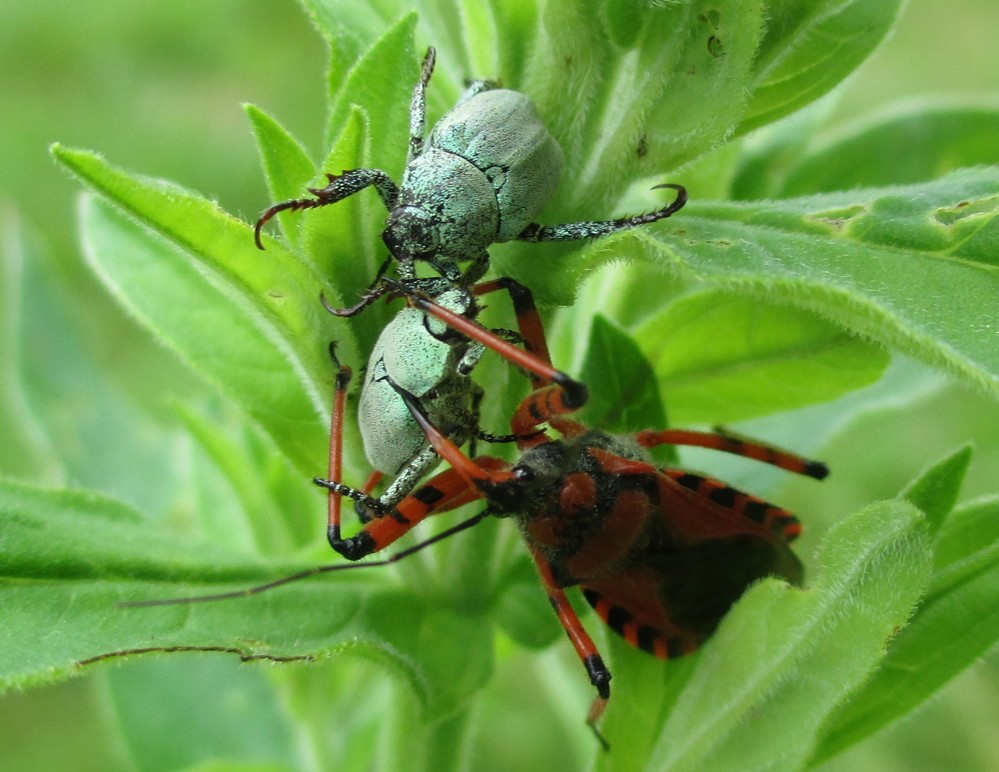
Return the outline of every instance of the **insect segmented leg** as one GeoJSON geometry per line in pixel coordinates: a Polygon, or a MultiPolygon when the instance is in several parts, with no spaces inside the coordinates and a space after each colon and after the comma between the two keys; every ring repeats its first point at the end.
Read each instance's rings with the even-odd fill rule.
{"type": "MultiPolygon", "coordinates": [[[[479,491],[468,486],[461,474],[451,468],[437,475],[404,499],[394,508],[384,516],[371,520],[355,535],[345,539],[341,537],[338,523],[330,529],[329,540],[334,550],[349,560],[355,561],[379,551],[395,542],[428,516],[451,510],[482,497],[479,491]]],[[[334,497],[342,492],[343,486],[331,480],[316,477],[313,481],[316,485],[328,489],[334,497]]]]}
{"type": "MultiPolygon", "coordinates": [[[[374,186],[387,209],[391,211],[394,207],[399,195],[398,187],[385,172],[375,169],[356,169],[344,171],[340,175],[326,174],[328,185],[322,188],[307,188],[314,198],[293,199],[275,204],[265,210],[256,223],[254,233],[255,245],[262,250],[261,230],[266,223],[280,212],[322,207],[339,201],[352,195],[369,186],[374,186]]],[[[410,116],[410,133],[407,165],[420,155],[423,149],[425,126],[425,92],[434,68],[437,51],[432,47],[427,50],[422,66],[421,76],[415,85],[411,101],[410,116]]]]}
{"type": "Polygon", "coordinates": [[[635,216],[619,218],[614,220],[567,223],[551,226],[542,226],[535,223],[530,225],[516,237],[519,240],[531,242],[554,241],[566,241],[599,237],[619,230],[651,223],[667,218],[684,207],[687,201],[687,191],[681,184],[666,183],[652,187],[652,189],[670,188],[678,191],[674,201],[659,210],[635,216]]]}
{"type": "MultiPolygon", "coordinates": [[[[553,367],[547,359],[517,346],[493,334],[486,328],[474,321],[441,306],[428,297],[405,284],[386,278],[384,282],[394,290],[409,297],[413,306],[439,319],[455,330],[495,351],[514,365],[530,373],[544,383],[553,383],[565,391],[565,402],[578,409],[586,400],[589,394],[585,385],[553,367]]],[[[529,329],[521,331],[525,341],[535,346],[544,338],[529,329]]],[[[526,433],[515,429],[516,434],[526,433]]],[[[519,314],[518,323],[523,318],[519,314]]]]}
{"type": "Polygon", "coordinates": [[[338,175],[327,173],[328,185],[322,188],[307,188],[313,197],[289,200],[272,205],[263,212],[255,225],[254,234],[255,243],[260,250],[264,249],[261,239],[261,230],[266,223],[280,212],[322,207],[339,201],[352,195],[369,186],[374,186],[386,207],[392,209],[398,196],[398,188],[391,178],[383,171],[375,169],[355,169],[345,171],[338,175]]]}
{"type": "Polygon", "coordinates": [[[596,726],[606,707],[610,694],[610,686],[611,674],[594,643],[586,631],[561,587],[556,580],[551,565],[541,552],[532,546],[529,551],[538,570],[541,581],[554,611],[588,674],[591,684],[597,689],[597,694],[588,712],[587,723],[590,727],[605,750],[609,749],[609,745],[596,726]]]}
{"type": "Polygon", "coordinates": [[[705,432],[689,430],[667,429],[669,430],[646,430],[637,433],[635,438],[640,445],[649,448],[664,444],[703,447],[749,458],[781,468],[791,472],[821,480],[825,478],[829,472],[827,465],[769,445],[717,429],[713,432],[705,432]]]}
{"type": "Polygon", "coordinates": [[[425,55],[421,69],[421,75],[414,88],[411,100],[410,113],[410,126],[409,149],[407,157],[407,166],[422,152],[424,141],[426,109],[426,89],[434,69],[436,58],[436,50],[430,46],[425,55]]]}

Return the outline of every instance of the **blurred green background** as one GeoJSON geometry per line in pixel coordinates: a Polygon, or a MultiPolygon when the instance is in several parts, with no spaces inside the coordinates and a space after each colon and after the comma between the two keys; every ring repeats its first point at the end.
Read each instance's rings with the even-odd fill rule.
{"type": "MultiPolygon", "coordinates": [[[[52,338],[59,338],[58,325],[70,319],[88,357],[120,378],[115,404],[164,411],[163,393],[182,394],[203,388],[124,316],[84,268],[76,238],[74,203],[80,187],[50,160],[46,148],[51,141],[98,150],[118,165],[144,174],[168,178],[218,200],[227,210],[252,221],[268,200],[242,102],[254,102],[278,117],[318,155],[323,118],[325,50],[293,0],[138,3],[114,0],[92,5],[53,0],[9,0],[0,6],[0,233],[5,261],[18,250],[18,237],[38,246],[23,255],[55,290],[63,318],[53,320],[52,338]]],[[[914,400],[856,420],[823,454],[837,470],[831,493],[809,510],[828,521],[857,505],[893,493],[922,466],[967,439],[977,439],[980,447],[964,497],[994,490],[999,419],[995,405],[958,387],[934,384],[914,400]],[[890,437],[895,431],[908,437],[904,447],[882,440],[868,448],[869,437],[890,437]]],[[[920,1],[909,6],[894,37],[845,85],[831,114],[831,128],[902,98],[929,95],[999,97],[998,5],[994,0],[920,1]]],[[[994,652],[918,715],[828,766],[832,769],[998,769],[999,659],[994,652]]],[[[0,698],[0,770],[55,769],[98,770],[135,768],[99,705],[105,674],[95,672],[73,681],[0,698]]],[[[102,487],[101,475],[89,479],[66,460],[87,450],[41,447],[33,455],[0,451],[0,471],[45,483],[102,487]]],[[[40,372],[58,372],[58,344],[30,340],[23,357],[40,372]]],[[[149,505],[138,482],[135,490],[108,490],[140,506],[149,505]]],[[[93,396],[67,385],[64,392],[84,403],[93,396]]],[[[194,659],[184,657],[179,666],[197,668],[194,659]]],[[[252,716],[253,705],[234,706],[252,716]]]]}

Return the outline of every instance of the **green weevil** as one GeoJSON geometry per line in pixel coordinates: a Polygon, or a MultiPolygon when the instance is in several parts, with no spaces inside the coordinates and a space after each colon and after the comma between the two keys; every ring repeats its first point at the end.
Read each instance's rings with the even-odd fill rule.
{"type": "MultiPolygon", "coordinates": [[[[495,82],[482,80],[472,83],[453,109],[441,118],[424,141],[426,113],[425,94],[435,63],[435,50],[429,47],[411,100],[409,149],[401,186],[382,170],[361,168],[328,175],[328,186],[308,189],[313,197],[276,203],[262,213],[255,227],[255,242],[262,250],[261,229],[277,212],[326,206],[373,185],[390,214],[381,237],[397,263],[399,279],[416,280],[416,261],[428,263],[444,281],[423,281],[421,289],[436,295],[450,285],[470,286],[481,278],[489,267],[487,249],[491,243],[515,240],[535,242],[576,240],[601,236],[621,229],[651,223],[670,216],[686,204],[686,190],[678,184],[656,185],[678,192],[672,203],[654,212],[612,220],[542,226],[532,222],[555,193],[564,163],[562,150],[542,122],[534,104],[522,93],[496,87],[495,82]]],[[[339,315],[351,315],[367,304],[363,302],[339,315]]]]}
{"type": "MultiPolygon", "coordinates": [[[[408,493],[439,459],[391,383],[395,382],[425,400],[436,422],[449,437],[461,445],[478,431],[477,405],[482,393],[481,387],[470,379],[470,373],[485,349],[463,337],[450,334],[446,327],[413,307],[405,307],[386,325],[373,347],[364,378],[358,406],[358,422],[366,457],[372,468],[392,477],[392,481],[374,504],[365,508],[385,511],[408,493]]],[[[456,287],[435,298],[439,304],[461,315],[474,314],[476,302],[469,291],[456,287]]]]}
{"type": "MultiPolygon", "coordinates": [[[[389,212],[382,238],[397,264],[397,275],[405,285],[421,290],[472,321],[479,311],[472,295],[486,291],[475,285],[488,269],[488,248],[492,243],[517,239],[536,242],[591,238],[669,217],[687,203],[686,189],[676,184],[660,185],[676,190],[675,200],[655,212],[615,220],[571,223],[543,227],[532,222],[555,192],[563,165],[563,153],[527,96],[486,81],[473,82],[453,109],[440,119],[425,140],[425,93],[435,64],[435,50],[429,48],[411,99],[409,149],[401,186],[379,169],[356,169],[328,176],[328,186],[309,190],[313,197],[277,203],[264,212],[255,226],[255,241],[261,249],[261,227],[280,211],[325,207],[373,185],[389,212]],[[416,262],[425,262],[440,275],[435,278],[416,278],[416,262]]],[[[380,498],[369,497],[371,482],[358,502],[360,511],[385,512],[410,491],[438,458],[390,382],[413,385],[404,388],[418,395],[437,425],[459,444],[474,436],[490,440],[515,439],[488,435],[478,427],[477,406],[482,392],[469,375],[482,353],[481,345],[457,339],[410,308],[403,311],[383,330],[372,352],[359,406],[359,423],[368,459],[375,469],[394,478],[380,498]]],[[[337,316],[352,316],[385,293],[385,263],[361,302],[347,309],[326,308],[337,316]]],[[[501,278],[502,288],[511,292],[519,323],[522,318],[522,299],[531,295],[519,284],[501,278]]],[[[536,317],[532,298],[527,313],[536,317]]]]}
{"type": "MultiPolygon", "coordinates": [[[[358,406],[358,421],[367,460],[379,474],[360,490],[344,487],[342,492],[356,500],[362,519],[386,513],[408,494],[439,459],[399,392],[400,388],[419,397],[440,430],[459,446],[474,437],[489,442],[511,442],[521,439],[514,435],[492,435],[479,427],[478,405],[484,391],[470,376],[487,347],[494,350],[526,372],[538,383],[538,377],[558,383],[575,406],[586,401],[586,386],[547,365],[548,354],[542,326],[530,289],[511,279],[503,278],[469,287],[452,287],[434,298],[435,304],[471,324],[475,337],[457,332],[445,323],[410,305],[403,309],[384,328],[374,346],[365,374],[358,406]],[[480,309],[476,296],[503,290],[511,297],[517,323],[517,332],[483,328],[475,320],[480,309]],[[393,477],[387,488],[376,498],[368,494],[383,474],[393,477]],[[513,341],[524,343],[524,349],[514,345],[513,341]]],[[[384,278],[385,289],[413,288],[411,283],[399,283],[384,278]]]]}

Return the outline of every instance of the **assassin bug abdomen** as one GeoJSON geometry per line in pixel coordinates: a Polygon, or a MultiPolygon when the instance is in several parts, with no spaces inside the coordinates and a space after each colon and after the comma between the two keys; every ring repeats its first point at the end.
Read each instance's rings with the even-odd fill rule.
{"type": "Polygon", "coordinates": [[[786,545],[801,532],[797,518],[784,510],[713,479],[683,470],[657,468],[633,441],[562,422],[570,439],[547,441],[525,452],[513,468],[514,479],[481,488],[491,503],[509,507],[529,545],[545,558],[559,587],[582,586],[584,596],[604,621],[630,644],[662,658],[676,657],[696,649],[713,631],[725,613],[751,583],[764,576],[777,576],[799,585],[803,574],[800,562],[786,545]]]}
{"type": "MultiPolygon", "coordinates": [[[[435,446],[482,493],[494,515],[514,517],[530,549],[547,564],[556,587],[582,586],[584,596],[605,622],[631,644],[664,659],[693,651],[712,633],[722,617],[753,581],[772,575],[800,585],[803,573],[800,562],[787,545],[801,532],[798,519],[785,510],[714,479],[681,469],[657,468],[640,445],[693,444],[739,453],[758,450],[756,443],[735,443],[725,435],[678,431],[646,432],[639,439],[616,436],[548,415],[557,424],[565,440],[544,439],[527,449],[506,474],[491,470],[483,475],[472,467],[480,462],[458,455],[438,441],[435,446]]],[[[782,453],[771,456],[774,464],[815,477],[824,476],[826,467],[782,453]]],[[[524,401],[540,418],[547,410],[536,393],[524,401]]]]}

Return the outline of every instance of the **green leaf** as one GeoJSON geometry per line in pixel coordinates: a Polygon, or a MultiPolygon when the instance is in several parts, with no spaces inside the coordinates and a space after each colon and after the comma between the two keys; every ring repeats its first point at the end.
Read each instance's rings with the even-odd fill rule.
{"type": "Polygon", "coordinates": [[[338,78],[329,83],[331,97],[327,135],[328,141],[339,135],[350,112],[348,106],[357,106],[372,119],[367,129],[371,139],[367,150],[366,163],[386,171],[395,179],[399,179],[404,165],[408,146],[410,97],[419,73],[419,63],[422,53],[417,54],[413,40],[416,15],[411,13],[402,17],[391,27],[380,35],[374,43],[351,67],[345,78],[338,78]]]}
{"type": "MultiPolygon", "coordinates": [[[[276,119],[253,105],[245,105],[244,107],[253,129],[272,201],[278,202],[303,197],[307,184],[312,181],[315,175],[314,165],[304,147],[281,126],[276,119]]],[[[286,239],[296,232],[294,228],[289,227],[292,213],[286,212],[278,215],[286,239]]]]}
{"type": "Polygon", "coordinates": [[[956,580],[963,579],[965,569],[974,566],[975,555],[984,547],[999,542],[999,519],[996,515],[996,503],[991,496],[958,507],[937,535],[937,543],[935,549],[935,565],[939,577],[950,577],[956,580]]]}
{"type": "MultiPolygon", "coordinates": [[[[212,466],[221,472],[239,503],[240,519],[221,518],[210,504],[195,507],[204,522],[202,532],[206,540],[222,544],[232,544],[265,555],[288,554],[300,546],[314,543],[326,531],[319,492],[305,476],[297,474],[276,447],[255,426],[243,424],[240,431],[223,431],[213,416],[201,414],[185,405],[178,405],[177,409],[188,430],[204,451],[212,466]],[[235,541],[234,532],[240,533],[244,539],[235,541]]],[[[317,458],[316,469],[320,470],[322,465],[317,458]]]]}
{"type": "Polygon", "coordinates": [[[970,446],[965,446],[939,461],[913,481],[899,496],[920,508],[927,517],[931,535],[935,535],[956,503],[960,488],[971,460],[972,450],[970,446]]]}
{"type": "Polygon", "coordinates": [[[0,446],[0,469],[3,473],[42,478],[56,473],[56,465],[42,424],[31,408],[30,390],[24,372],[25,346],[30,343],[25,334],[25,306],[36,300],[25,291],[24,270],[40,260],[36,242],[25,235],[20,220],[12,210],[4,210],[0,219],[0,229],[7,235],[0,246],[0,349],[0,423],[4,428],[4,438],[0,446]]]}
{"type": "Polygon", "coordinates": [[[902,4],[900,0],[823,0],[817,3],[806,0],[776,0],[767,4],[768,27],[756,57],[751,88],[753,95],[737,132],[743,134],[781,118],[824,95],[866,59],[894,25],[902,4]]]}
{"type": "Polygon", "coordinates": [[[999,594],[999,536],[995,525],[999,520],[999,500],[994,497],[957,509],[944,524],[939,534],[940,552],[946,556],[944,565],[938,553],[936,571],[926,595],[909,624],[892,643],[882,668],[832,719],[823,730],[823,736],[814,758],[816,762],[832,757],[906,714],[929,698],[945,684],[995,646],[999,633],[999,609],[995,601],[999,594]]]}
{"type": "Polygon", "coordinates": [[[656,380],[667,397],[672,421],[678,425],[692,422],[725,423],[825,401],[876,381],[887,364],[887,355],[809,312],[783,306],[769,305],[766,301],[739,298],[724,292],[707,290],[682,296],[636,330],[635,339],[654,367],[656,380]]]}
{"type": "Polygon", "coordinates": [[[133,217],[137,217],[158,235],[104,206],[93,204],[83,207],[89,261],[107,285],[136,316],[204,376],[229,395],[264,427],[301,470],[314,474],[316,458],[323,458],[328,410],[316,384],[330,380],[331,369],[325,350],[327,316],[316,301],[322,281],[303,264],[278,248],[263,255],[255,249],[246,224],[230,218],[207,201],[163,184],[128,176],[90,154],[55,147],[52,152],[73,171],[133,217]]]}
{"type": "Polygon", "coordinates": [[[859,686],[883,661],[885,645],[909,616],[929,573],[931,554],[919,511],[904,502],[886,502],[871,506],[831,528],[822,545],[820,574],[805,592],[768,579],[750,590],[727,617],[702,652],[698,665],[673,709],[646,768],[680,770],[688,769],[737,770],[794,769],[807,759],[824,722],[846,695],[859,686]]]}
{"type": "Polygon", "coordinates": [[[118,502],[85,492],[53,491],[0,481],[0,513],[6,525],[0,537],[0,598],[6,620],[0,635],[0,689],[53,681],[100,661],[147,652],[189,650],[230,653],[247,660],[287,661],[320,659],[345,648],[365,652],[391,668],[419,695],[429,718],[451,712],[488,678],[491,667],[491,628],[487,625],[468,625],[464,615],[432,599],[393,588],[386,571],[355,570],[338,577],[295,583],[253,596],[226,601],[122,609],[121,602],[182,597],[240,589],[308,567],[301,564],[263,563],[260,559],[166,534],[118,502]],[[45,645],[39,645],[37,630],[46,630],[45,645]]]}
{"type": "MultiPolygon", "coordinates": [[[[736,145],[738,152],[726,197],[736,200],[749,200],[781,197],[789,170],[795,168],[834,107],[835,99],[827,98],[778,122],[755,131],[736,145]]],[[[836,184],[833,189],[843,189],[851,186],[836,184]]]]}
{"type": "Polygon", "coordinates": [[[254,772],[269,770],[292,770],[296,767],[295,730],[265,672],[260,668],[248,668],[234,658],[211,657],[192,655],[136,659],[121,667],[107,668],[106,686],[119,734],[137,768],[150,772],[186,769],[207,757],[227,761],[198,765],[196,769],[227,769],[254,772]]]}
{"type": "Polygon", "coordinates": [[[749,298],[792,304],[826,317],[849,332],[950,371],[987,392],[999,395],[999,350],[991,333],[999,280],[994,263],[999,252],[999,168],[962,170],[930,183],[892,188],[869,189],[798,199],[752,203],[689,204],[669,229],[637,229],[602,239],[586,248],[586,257],[599,261],[618,255],[624,241],[639,247],[644,259],[749,298]]]}
{"type": "Polygon", "coordinates": [[[865,186],[897,185],[932,180],[958,168],[999,163],[999,151],[994,140],[999,132],[999,109],[994,105],[960,105],[918,102],[896,105],[842,129],[833,136],[809,148],[808,153],[785,170],[786,177],[779,195],[787,197],[865,186]]]}
{"type": "Polygon", "coordinates": [[[579,376],[584,383],[597,385],[585,407],[585,423],[612,432],[634,431],[645,428],[666,426],[666,416],[652,368],[633,340],[622,330],[597,313],[593,318],[586,350],[586,357],[579,376]]]}
{"type": "Polygon", "coordinates": [[[634,179],[654,173],[657,177],[714,147],[736,125],[748,95],[744,88],[753,70],[753,57],[763,29],[762,2],[696,1],[680,4],[548,2],[542,14],[542,34],[524,90],[535,99],[543,118],[565,153],[567,168],[553,215],[562,219],[599,218],[611,214],[605,209],[634,179]]]}

